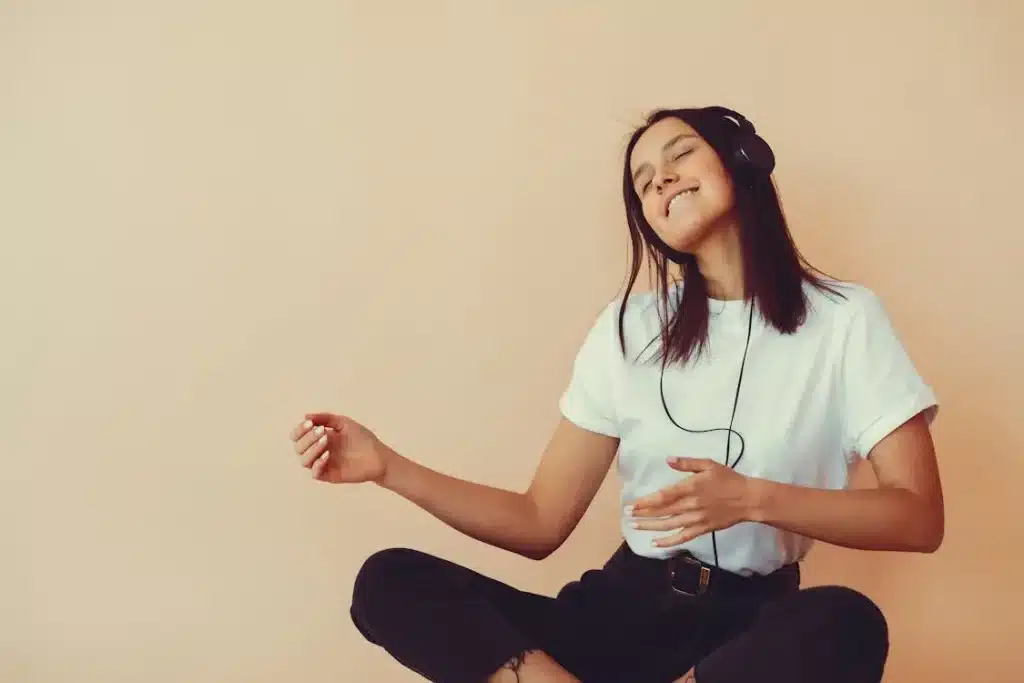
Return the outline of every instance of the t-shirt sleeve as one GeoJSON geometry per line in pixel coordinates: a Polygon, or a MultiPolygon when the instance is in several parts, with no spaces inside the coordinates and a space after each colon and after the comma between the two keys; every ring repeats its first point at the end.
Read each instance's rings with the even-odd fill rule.
{"type": "Polygon", "coordinates": [[[569,383],[559,402],[560,412],[566,419],[587,430],[613,437],[619,436],[618,422],[615,407],[615,376],[623,361],[618,342],[618,303],[612,302],[599,315],[586,336],[575,358],[569,383]]]}
{"type": "Polygon", "coordinates": [[[842,363],[842,390],[845,451],[848,458],[867,457],[876,445],[905,422],[924,411],[930,424],[939,411],[935,393],[918,372],[893,326],[879,298],[870,291],[857,297],[857,308],[852,317],[845,341],[842,363]]]}

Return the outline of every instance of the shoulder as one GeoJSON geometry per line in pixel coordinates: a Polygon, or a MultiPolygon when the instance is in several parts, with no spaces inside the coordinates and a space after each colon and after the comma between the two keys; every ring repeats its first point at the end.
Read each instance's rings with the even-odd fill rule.
{"type": "Polygon", "coordinates": [[[676,304],[681,293],[681,284],[677,283],[669,286],[667,300],[655,291],[646,291],[631,293],[627,296],[620,295],[611,300],[604,308],[594,329],[613,338],[618,355],[622,357],[621,340],[625,342],[625,355],[633,359],[651,349],[653,344],[659,341],[662,327],[676,304]],[[620,341],[620,328],[622,336],[620,341]]]}
{"type": "Polygon", "coordinates": [[[826,291],[813,294],[816,315],[830,316],[834,326],[838,395],[843,413],[845,448],[848,454],[867,456],[882,439],[912,417],[923,412],[929,422],[935,419],[938,403],[933,389],[922,376],[885,308],[881,297],[868,287],[856,283],[842,282],[833,287],[837,294],[826,291]]]}
{"type": "Polygon", "coordinates": [[[878,380],[881,373],[888,373],[892,382],[900,378],[916,377],[916,371],[902,338],[879,295],[867,286],[857,283],[832,281],[827,290],[818,290],[810,294],[811,302],[808,318],[810,325],[818,327],[823,338],[831,339],[831,347],[837,352],[848,382],[858,383],[878,380]]]}
{"type": "Polygon", "coordinates": [[[888,316],[881,298],[870,287],[857,282],[829,279],[822,282],[822,288],[807,283],[805,289],[808,300],[808,321],[816,320],[839,330],[848,329],[859,324],[872,325],[878,323],[888,324],[888,316]]]}
{"type": "MultiPolygon", "coordinates": [[[[599,308],[595,316],[590,320],[593,327],[592,332],[603,331],[614,329],[617,336],[620,319],[627,335],[633,334],[639,329],[645,328],[652,320],[659,321],[659,311],[665,308],[657,293],[652,291],[643,291],[626,295],[620,294],[599,304],[599,308]]],[[[677,287],[669,287],[669,294],[670,304],[677,296],[677,287]]]]}
{"type": "MultiPolygon", "coordinates": [[[[606,300],[592,316],[579,353],[580,359],[586,358],[601,365],[608,363],[619,364],[627,358],[635,359],[651,349],[654,343],[659,341],[665,306],[656,292],[644,291],[625,295],[621,293],[610,300],[606,300]],[[625,341],[625,354],[621,344],[625,341]]],[[[670,302],[677,294],[677,288],[669,288],[670,302]]]]}

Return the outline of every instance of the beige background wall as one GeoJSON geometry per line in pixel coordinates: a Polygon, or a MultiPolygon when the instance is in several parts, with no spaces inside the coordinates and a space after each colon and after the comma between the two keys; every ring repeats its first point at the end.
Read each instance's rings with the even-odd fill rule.
{"type": "Polygon", "coordinates": [[[350,586],[361,559],[382,546],[414,544],[535,590],[552,590],[602,559],[616,544],[612,479],[568,546],[542,564],[478,546],[380,490],[315,486],[292,461],[286,433],[306,409],[349,410],[409,455],[444,470],[489,483],[524,487],[548,434],[576,347],[599,307],[617,291],[625,269],[619,157],[630,125],[655,106],[723,103],[746,111],[776,148],[786,209],[803,250],[825,270],[865,281],[883,296],[915,358],[944,401],[937,435],[948,499],[948,541],[936,556],[868,555],[820,547],[809,562],[808,581],[846,581],[876,597],[890,616],[894,641],[888,681],[1021,680],[1021,521],[1016,509],[1023,475],[1019,387],[1024,328],[1018,310],[1022,136],[1022,6],[1010,0],[827,3],[804,0],[704,2],[450,2],[0,1],[0,250],[2,495],[0,499],[0,680],[12,683],[415,681],[380,652],[363,644],[346,616],[350,586]]]}

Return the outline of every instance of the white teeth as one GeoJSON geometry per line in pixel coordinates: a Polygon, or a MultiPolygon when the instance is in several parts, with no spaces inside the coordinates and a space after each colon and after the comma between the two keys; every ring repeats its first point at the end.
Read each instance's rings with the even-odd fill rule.
{"type": "Polygon", "coordinates": [[[681,192],[681,193],[675,196],[669,203],[667,208],[670,212],[678,200],[682,197],[691,195],[696,192],[697,188],[691,188],[681,192]]]}

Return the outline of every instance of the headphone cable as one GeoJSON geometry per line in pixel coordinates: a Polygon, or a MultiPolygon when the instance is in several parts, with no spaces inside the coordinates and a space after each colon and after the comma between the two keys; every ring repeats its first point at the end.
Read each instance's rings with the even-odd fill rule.
{"type": "MultiPolygon", "coordinates": [[[[754,309],[754,302],[750,301],[750,308],[747,335],[739,371],[729,425],[725,430],[727,434],[727,440],[724,464],[735,469],[745,452],[745,441],[742,435],[733,428],[738,406],[738,402],[752,333],[754,309]],[[730,466],[731,438],[734,433],[739,440],[740,450],[735,461],[730,466]]],[[[701,434],[723,431],[723,427],[700,430],[688,429],[680,425],[673,417],[668,407],[664,389],[664,378],[666,362],[663,361],[661,371],[659,385],[661,399],[664,411],[674,426],[685,432],[693,434],[701,434]]],[[[719,568],[719,561],[716,532],[712,531],[712,544],[715,568],[719,568]]]]}

